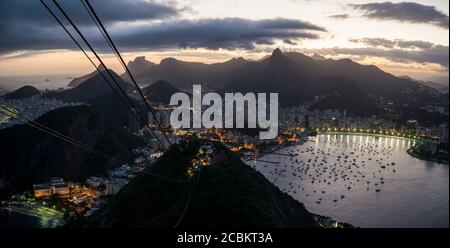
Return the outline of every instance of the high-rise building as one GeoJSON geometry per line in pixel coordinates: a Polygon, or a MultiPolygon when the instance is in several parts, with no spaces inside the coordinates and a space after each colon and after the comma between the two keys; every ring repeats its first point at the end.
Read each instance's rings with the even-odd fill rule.
{"type": "Polygon", "coordinates": [[[162,128],[166,128],[170,127],[170,111],[157,111],[159,112],[155,112],[155,117],[150,111],[148,114],[148,123],[151,125],[158,126],[157,120],[158,121],[162,128]]]}
{"type": "Polygon", "coordinates": [[[412,120],[408,120],[407,123],[406,127],[408,131],[414,132],[416,130],[417,124],[417,120],[411,119],[412,120]]]}
{"type": "Polygon", "coordinates": [[[160,111],[159,114],[159,121],[162,128],[166,128],[170,127],[170,112],[168,111],[160,111]]]}
{"type": "Polygon", "coordinates": [[[51,178],[51,180],[49,183],[41,184],[35,184],[33,185],[34,193],[35,198],[47,198],[53,195],[57,195],[60,197],[68,197],[70,192],[69,185],[69,184],[65,182],[62,178],[51,178]]]}
{"type": "Polygon", "coordinates": [[[332,128],[337,128],[338,126],[338,119],[334,117],[332,117],[329,122],[329,126],[332,128]]]}
{"type": "Polygon", "coordinates": [[[304,118],[304,125],[305,129],[309,129],[310,127],[309,119],[309,115],[307,113],[304,118]]]}
{"type": "Polygon", "coordinates": [[[127,183],[127,182],[125,179],[113,178],[109,180],[107,180],[105,186],[106,184],[105,191],[105,195],[114,195],[118,193],[127,183]]]}
{"type": "Polygon", "coordinates": [[[140,122],[138,116],[138,110],[134,109],[136,108],[131,108],[129,111],[129,115],[128,124],[129,124],[128,126],[131,132],[136,133],[140,130],[140,122]]]}
{"type": "Polygon", "coordinates": [[[148,112],[148,123],[149,125],[153,125],[155,123],[155,119],[152,112],[148,112]]]}
{"type": "Polygon", "coordinates": [[[448,124],[446,123],[444,123],[439,126],[439,128],[438,133],[440,142],[443,143],[448,143],[449,141],[449,135],[448,124]]]}

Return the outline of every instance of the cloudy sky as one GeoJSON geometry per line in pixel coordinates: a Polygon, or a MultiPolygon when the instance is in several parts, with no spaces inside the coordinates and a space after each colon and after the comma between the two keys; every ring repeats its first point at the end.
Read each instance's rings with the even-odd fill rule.
{"type": "MultiPolygon", "coordinates": [[[[414,78],[448,84],[449,38],[449,5],[447,0],[377,1],[373,0],[186,0],[90,0],[126,60],[142,55],[155,63],[166,57],[174,57],[183,60],[210,63],[223,61],[235,57],[244,57],[248,59],[259,59],[278,47],[285,51],[296,51],[311,55],[316,53],[329,58],[349,58],[364,64],[373,64],[396,75],[408,75],[414,78]]],[[[0,0],[0,76],[62,74],[80,75],[92,71],[92,67],[70,39],[52,18],[38,0],[0,0]]],[[[111,54],[101,36],[78,0],[58,0],[94,45],[111,68],[121,72],[119,65],[111,54]]],[[[52,7],[52,0],[45,0],[52,7]]]]}

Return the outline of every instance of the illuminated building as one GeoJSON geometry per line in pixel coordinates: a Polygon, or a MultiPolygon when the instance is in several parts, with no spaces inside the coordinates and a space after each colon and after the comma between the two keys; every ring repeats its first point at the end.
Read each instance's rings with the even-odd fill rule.
{"type": "Polygon", "coordinates": [[[106,181],[105,195],[114,195],[118,193],[127,183],[128,182],[124,179],[114,178],[106,181]]]}
{"type": "Polygon", "coordinates": [[[439,132],[438,130],[439,139],[441,143],[448,143],[449,141],[449,132],[447,123],[446,123],[439,125],[439,132]]]}
{"type": "Polygon", "coordinates": [[[417,121],[413,119],[412,120],[408,120],[407,123],[407,130],[413,132],[416,130],[417,126],[417,121]]]}
{"type": "Polygon", "coordinates": [[[309,119],[310,119],[309,115],[307,113],[304,118],[304,127],[305,129],[309,129],[310,127],[309,119]]]}
{"type": "Polygon", "coordinates": [[[51,188],[47,185],[39,184],[34,184],[33,186],[34,192],[34,196],[35,198],[50,197],[52,194],[51,188]]]}
{"type": "Polygon", "coordinates": [[[70,192],[69,185],[69,184],[65,182],[62,178],[52,178],[50,182],[51,183],[39,184],[35,184],[33,185],[34,193],[34,197],[37,198],[47,198],[53,195],[57,195],[60,197],[68,197],[70,192]]]}
{"type": "Polygon", "coordinates": [[[136,108],[131,108],[129,111],[128,122],[128,126],[131,132],[135,133],[139,133],[138,132],[140,128],[140,123],[138,117],[138,110],[134,109],[136,108]]]}
{"type": "Polygon", "coordinates": [[[104,184],[104,180],[102,178],[96,177],[90,177],[90,178],[86,180],[86,185],[87,183],[90,187],[95,188],[96,188],[104,184]]]}

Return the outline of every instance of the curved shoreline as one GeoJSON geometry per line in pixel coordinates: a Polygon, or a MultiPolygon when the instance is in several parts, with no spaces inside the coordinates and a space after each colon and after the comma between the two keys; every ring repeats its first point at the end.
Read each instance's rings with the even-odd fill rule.
{"type": "Polygon", "coordinates": [[[63,219],[56,217],[43,216],[38,214],[31,210],[24,208],[10,207],[6,207],[2,206],[4,207],[0,207],[0,210],[7,212],[12,212],[28,216],[35,218],[45,218],[50,219],[57,222],[59,227],[65,224],[65,222],[63,219]]]}
{"type": "MultiPolygon", "coordinates": [[[[349,136],[350,141],[355,140],[355,142],[360,143],[365,143],[367,139],[370,146],[374,140],[374,145],[378,144],[378,140],[382,140],[381,145],[386,147],[387,149],[392,140],[394,140],[394,142],[393,142],[395,150],[394,148],[393,152],[397,154],[391,159],[398,158],[405,159],[405,164],[411,164],[411,163],[415,164],[420,165],[425,168],[427,167],[425,162],[422,160],[416,160],[414,163],[415,157],[410,155],[405,154],[405,150],[406,152],[414,141],[415,141],[416,144],[420,144],[421,140],[408,139],[408,137],[399,137],[393,136],[387,137],[386,135],[376,135],[369,133],[355,133],[343,132],[339,133],[345,137],[341,140],[339,137],[338,133],[339,132],[318,132],[317,137],[318,138],[310,139],[311,140],[315,140],[320,138],[318,147],[321,149],[321,147],[325,147],[325,145],[321,146],[322,142],[332,143],[336,145],[342,145],[339,143],[343,143],[348,139],[343,135],[347,135],[348,138],[349,136]],[[388,138],[381,139],[383,138],[368,138],[368,136],[377,136],[379,137],[383,136],[388,138]],[[359,138],[363,136],[367,136],[366,138],[359,138]],[[384,142],[385,139],[389,141],[386,143],[384,142]],[[338,138],[336,140],[335,138],[335,134],[338,138]],[[355,138],[355,139],[351,137],[352,136],[356,137],[355,138]],[[398,140],[396,142],[395,139],[396,139],[398,140]],[[327,135],[332,135],[330,136],[327,135]],[[356,136],[361,136],[359,137],[356,136]]],[[[347,223],[354,223],[355,226],[365,226],[363,224],[357,221],[357,217],[352,217],[346,218],[349,216],[345,216],[345,213],[341,215],[339,214],[335,214],[332,206],[330,209],[323,210],[328,207],[321,206],[317,206],[316,207],[314,198],[310,198],[304,197],[306,193],[302,193],[300,192],[298,197],[295,196],[296,201],[297,200],[306,206],[308,205],[310,207],[307,207],[308,211],[313,214],[320,213],[321,215],[333,217],[338,220],[341,219],[341,220],[345,219],[347,223]]],[[[276,184],[276,180],[272,180],[277,177],[276,174],[269,174],[269,173],[272,169],[269,168],[272,166],[268,165],[269,169],[264,169],[261,165],[265,163],[258,163],[255,165],[259,165],[258,171],[259,171],[269,178],[272,183],[276,184]]],[[[294,174],[291,181],[287,179],[284,181],[278,181],[281,189],[283,187],[287,188],[290,186],[286,183],[289,182],[294,182],[293,183],[295,187],[293,188],[296,188],[296,174],[294,177],[294,174]]],[[[440,171],[441,170],[446,170],[446,167],[439,166],[435,166],[438,164],[433,164],[433,168],[440,171]]],[[[396,190],[390,191],[391,190],[386,190],[387,194],[397,194],[396,190]]],[[[289,170],[288,168],[288,171],[286,175],[286,178],[290,177],[290,173],[291,171],[295,171],[295,169],[289,170]]],[[[303,148],[300,147],[291,151],[295,154],[297,150],[302,150],[307,148],[303,148]]],[[[396,163],[396,165],[401,165],[402,163],[398,160],[396,159],[392,161],[396,163]]],[[[408,177],[408,173],[406,174],[402,175],[402,174],[399,169],[398,171],[402,178],[405,175],[408,177]]],[[[286,162],[289,168],[290,167],[289,163],[289,159],[285,159],[283,158],[286,162]]],[[[315,187],[319,187],[313,185],[311,189],[307,193],[312,193],[311,192],[314,188],[315,187]]],[[[314,143],[310,144],[306,143],[307,147],[313,146],[314,148],[314,143]]],[[[275,156],[271,158],[273,159],[267,159],[270,160],[277,161],[276,156],[275,156]]],[[[336,147],[331,145],[328,148],[334,149],[336,147]]],[[[398,226],[394,226],[398,224],[399,223],[393,224],[394,227],[400,227],[398,226]]],[[[383,189],[381,194],[385,194],[383,189]]],[[[330,190],[330,192],[334,193],[334,191],[330,190]]],[[[295,167],[294,163],[291,164],[295,167]]],[[[327,188],[327,193],[330,193],[329,192],[327,188]]],[[[310,155],[314,157],[316,155],[310,155]]],[[[386,179],[386,182],[390,180],[386,179]]],[[[348,197],[349,200],[352,197],[348,197]]],[[[418,224],[419,227],[422,224],[418,224]]],[[[375,162],[374,162],[376,167],[377,166],[375,162]]],[[[333,197],[329,198],[332,200],[333,197]]],[[[427,171],[426,169],[423,171],[427,171]]],[[[448,191],[447,189],[447,193],[448,195],[448,191]]],[[[414,199],[414,197],[410,199],[414,199]]],[[[358,201],[354,202],[358,203],[358,201]]],[[[329,159],[328,162],[330,162],[329,159]]],[[[426,177],[425,180],[427,180],[426,177]]],[[[391,149],[390,147],[389,150],[391,149]]]]}
{"type": "MultiPolygon", "coordinates": [[[[329,131],[331,132],[325,131],[327,132],[320,132],[317,134],[328,134],[349,135],[353,135],[379,137],[394,138],[412,141],[419,141],[420,139],[421,138],[417,138],[415,139],[410,137],[396,136],[386,135],[382,134],[362,133],[342,132],[337,132],[329,131]]],[[[440,164],[444,164],[449,165],[449,161],[444,161],[433,158],[427,157],[428,156],[423,156],[414,152],[414,146],[413,146],[408,149],[407,148],[407,153],[411,156],[421,160],[433,162],[440,164]]]]}
{"type": "Polygon", "coordinates": [[[374,133],[356,132],[345,132],[335,131],[337,132],[331,131],[324,131],[326,132],[319,131],[317,134],[317,135],[322,134],[329,134],[346,135],[365,136],[379,137],[394,138],[408,140],[413,141],[417,141],[421,139],[419,138],[415,138],[400,136],[396,136],[381,134],[374,133]]]}
{"type": "Polygon", "coordinates": [[[426,161],[434,162],[440,164],[449,165],[449,161],[442,161],[437,159],[424,156],[421,155],[416,153],[414,150],[414,147],[412,147],[408,149],[407,152],[410,156],[426,161]]]}

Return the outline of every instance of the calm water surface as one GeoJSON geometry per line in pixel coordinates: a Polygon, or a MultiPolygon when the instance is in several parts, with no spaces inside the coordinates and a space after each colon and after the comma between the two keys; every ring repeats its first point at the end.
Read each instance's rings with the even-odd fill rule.
{"type": "Polygon", "coordinates": [[[35,75],[31,76],[0,76],[0,90],[3,89],[3,90],[12,91],[26,85],[30,85],[35,87],[40,90],[49,89],[57,89],[61,87],[67,87],[68,83],[72,80],[68,75],[35,75]]]}
{"type": "Polygon", "coordinates": [[[0,228],[54,228],[61,225],[59,221],[53,219],[40,216],[35,216],[12,211],[5,209],[0,209],[0,228]]]}
{"type": "Polygon", "coordinates": [[[250,163],[277,186],[304,204],[307,209],[314,213],[324,215],[361,227],[449,227],[449,166],[417,159],[407,154],[406,150],[413,145],[413,141],[398,138],[334,134],[330,135],[323,134],[314,138],[302,145],[285,148],[276,152],[282,154],[293,154],[293,157],[276,154],[267,154],[259,159],[267,161],[272,161],[277,163],[254,161],[250,163]]]}

